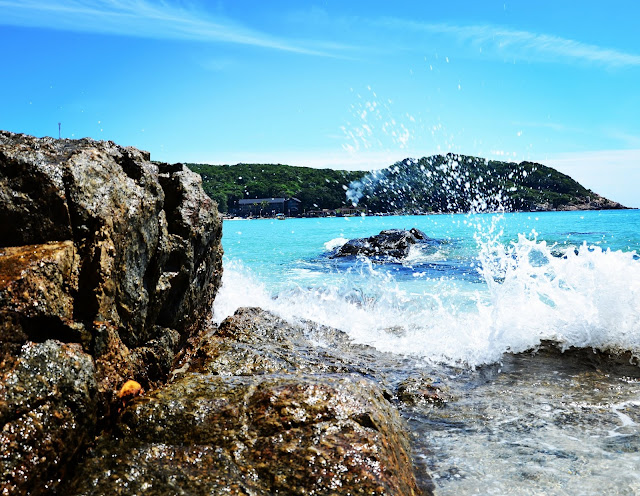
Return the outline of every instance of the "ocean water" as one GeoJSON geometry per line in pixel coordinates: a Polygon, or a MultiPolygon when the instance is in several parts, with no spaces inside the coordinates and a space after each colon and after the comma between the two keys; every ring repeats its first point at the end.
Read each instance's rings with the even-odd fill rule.
{"type": "Polygon", "coordinates": [[[434,478],[437,494],[640,494],[640,285],[640,211],[610,211],[521,213],[224,221],[224,282],[214,305],[214,318],[219,322],[240,306],[260,306],[291,320],[305,318],[343,330],[356,342],[373,346],[388,356],[397,357],[397,382],[411,376],[427,377],[445,386],[452,400],[440,407],[427,403],[400,407],[411,428],[416,467],[434,478]],[[416,249],[402,262],[379,263],[365,259],[331,259],[328,255],[348,239],[374,235],[385,229],[415,227],[425,232],[432,240],[416,249]],[[551,351],[530,352],[551,341],[551,351]]]}
{"type": "Polygon", "coordinates": [[[475,366],[499,361],[504,352],[520,352],[536,346],[543,340],[554,340],[568,346],[628,350],[640,356],[640,211],[617,211],[560,212],[299,219],[226,221],[222,230],[225,255],[223,288],[214,308],[219,322],[240,306],[255,305],[270,309],[285,317],[303,317],[344,330],[356,341],[372,345],[381,350],[412,355],[431,362],[475,366]],[[385,229],[414,227],[424,231],[434,242],[415,249],[400,263],[375,263],[365,259],[330,259],[328,255],[348,239],[374,235],[385,229]]]}

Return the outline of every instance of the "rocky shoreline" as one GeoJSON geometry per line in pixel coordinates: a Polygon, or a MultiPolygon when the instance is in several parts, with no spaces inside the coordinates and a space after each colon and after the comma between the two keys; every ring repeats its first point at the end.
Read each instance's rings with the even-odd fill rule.
{"type": "Polygon", "coordinates": [[[210,315],[222,272],[221,222],[215,205],[203,192],[200,177],[181,165],[153,165],[147,153],[108,142],[41,139],[2,131],[0,135],[0,399],[0,493],[5,494],[335,494],[429,494],[433,490],[427,475],[416,481],[406,427],[382,378],[374,377],[364,357],[376,351],[352,345],[343,333],[309,323],[290,324],[260,309],[242,309],[217,327],[210,325],[210,315]],[[118,392],[131,379],[143,389],[130,398],[118,392]]]}

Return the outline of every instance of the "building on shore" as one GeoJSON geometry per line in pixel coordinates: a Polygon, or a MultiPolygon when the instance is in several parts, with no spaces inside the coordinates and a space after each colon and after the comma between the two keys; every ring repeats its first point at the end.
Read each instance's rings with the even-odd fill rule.
{"type": "Polygon", "coordinates": [[[294,217],[299,215],[301,201],[296,198],[284,198],[266,198],[242,199],[237,201],[237,205],[233,213],[243,217],[251,216],[262,217],[274,217],[278,214],[283,214],[288,217],[294,217]]]}
{"type": "Polygon", "coordinates": [[[324,209],[310,210],[305,212],[304,215],[306,217],[345,217],[367,215],[367,208],[363,206],[357,207],[343,207],[336,209],[324,209]]]}

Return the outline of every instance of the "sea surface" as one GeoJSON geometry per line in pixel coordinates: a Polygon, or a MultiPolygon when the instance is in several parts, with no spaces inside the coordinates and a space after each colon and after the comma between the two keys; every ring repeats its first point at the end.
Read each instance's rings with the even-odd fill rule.
{"type": "Polygon", "coordinates": [[[290,320],[308,319],[344,330],[355,342],[371,345],[387,355],[397,357],[398,377],[420,374],[446,386],[452,400],[442,406],[423,404],[402,409],[413,431],[416,465],[433,476],[439,494],[640,494],[640,323],[640,210],[614,211],[508,213],[226,221],[223,226],[224,266],[223,285],[214,305],[214,319],[219,322],[240,306],[260,306],[290,320]],[[431,241],[413,248],[406,260],[381,262],[363,258],[333,259],[331,253],[349,239],[374,235],[385,229],[408,229],[416,227],[428,235],[431,241]]]}

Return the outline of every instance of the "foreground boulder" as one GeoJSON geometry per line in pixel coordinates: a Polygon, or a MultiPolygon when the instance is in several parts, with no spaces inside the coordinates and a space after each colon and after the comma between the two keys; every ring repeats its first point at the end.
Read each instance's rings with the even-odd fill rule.
{"type": "Polygon", "coordinates": [[[405,258],[409,255],[410,246],[422,241],[426,241],[430,239],[421,231],[415,228],[409,230],[396,229],[388,230],[383,230],[379,234],[366,238],[360,238],[349,240],[332,255],[331,258],[354,256],[379,257],[405,258]]]}
{"type": "Polygon", "coordinates": [[[339,331],[307,323],[290,324],[268,312],[252,308],[242,309],[222,323],[219,329],[204,334],[191,350],[184,354],[171,383],[133,402],[120,416],[113,435],[102,435],[63,493],[68,494],[175,494],[330,495],[334,494],[403,495],[424,494],[417,487],[409,454],[409,443],[402,420],[384,388],[366,376],[367,349],[363,346],[350,356],[348,339],[339,331]]]}
{"type": "Polygon", "coordinates": [[[128,379],[136,380],[147,390],[164,383],[176,354],[209,314],[222,272],[221,224],[215,204],[203,193],[199,177],[180,165],[154,165],[146,152],[108,142],[39,138],[0,131],[0,418],[2,429],[0,440],[0,493],[50,493],[63,475],[69,462],[112,416],[118,388],[128,379]]]}
{"type": "Polygon", "coordinates": [[[0,469],[0,494],[285,494],[316,495],[327,494],[410,495],[419,493],[411,462],[407,436],[386,384],[374,379],[370,366],[376,358],[366,346],[356,350],[340,331],[306,323],[292,325],[260,309],[244,309],[215,329],[209,321],[222,270],[221,225],[215,204],[203,193],[199,177],[180,165],[153,164],[145,152],[108,142],[41,139],[0,131],[0,469]]]}
{"type": "Polygon", "coordinates": [[[68,462],[80,452],[84,443],[92,440],[97,420],[97,387],[93,362],[78,344],[65,344],[52,340],[41,343],[29,343],[24,345],[20,353],[11,366],[4,369],[0,386],[0,472],[0,486],[2,494],[48,494],[54,489],[60,477],[65,475],[68,462]]]}

